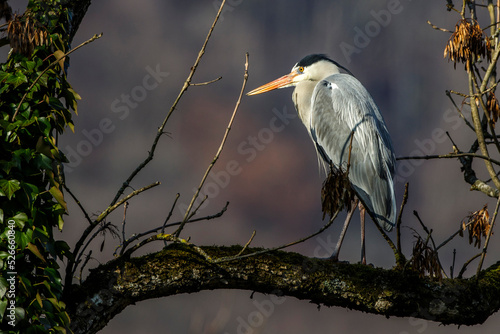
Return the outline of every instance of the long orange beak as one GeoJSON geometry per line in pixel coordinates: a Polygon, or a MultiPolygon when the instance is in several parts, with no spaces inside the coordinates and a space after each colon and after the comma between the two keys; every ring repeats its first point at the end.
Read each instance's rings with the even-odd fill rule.
{"type": "Polygon", "coordinates": [[[255,95],[270,91],[272,90],[281,88],[292,83],[294,78],[299,74],[292,72],[273,81],[259,87],[247,93],[247,95],[255,95]]]}

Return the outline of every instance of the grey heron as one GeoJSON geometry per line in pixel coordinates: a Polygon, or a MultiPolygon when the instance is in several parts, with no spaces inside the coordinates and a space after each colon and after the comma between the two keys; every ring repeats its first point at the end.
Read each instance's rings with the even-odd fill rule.
{"type": "MultiPolygon", "coordinates": [[[[395,156],[391,139],[383,118],[372,97],[361,83],[346,69],[323,54],[313,54],[305,57],[294,65],[290,73],[251,91],[246,95],[255,95],[276,89],[294,86],[292,98],[298,113],[316,147],[318,158],[326,166],[331,165],[335,168],[342,170],[349,164],[348,178],[359,202],[361,215],[362,263],[366,262],[364,251],[364,208],[368,211],[373,220],[386,231],[391,231],[395,225],[396,215],[396,205],[393,181],[395,166],[395,156]],[[341,69],[349,73],[340,73],[341,69]]],[[[338,252],[351,217],[357,205],[353,205],[349,212],[336,248],[332,256],[333,260],[338,260],[338,252]]]]}

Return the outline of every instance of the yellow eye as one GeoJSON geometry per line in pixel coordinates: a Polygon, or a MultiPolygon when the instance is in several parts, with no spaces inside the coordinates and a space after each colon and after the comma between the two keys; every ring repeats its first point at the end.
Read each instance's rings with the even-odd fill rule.
{"type": "Polygon", "coordinates": [[[298,70],[301,74],[304,70],[304,67],[299,67],[298,70]]]}

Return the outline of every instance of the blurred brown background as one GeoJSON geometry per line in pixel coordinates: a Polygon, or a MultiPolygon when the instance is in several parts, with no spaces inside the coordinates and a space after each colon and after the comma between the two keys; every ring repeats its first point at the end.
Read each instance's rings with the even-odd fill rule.
{"type": "MultiPolygon", "coordinates": [[[[452,151],[448,139],[437,134],[448,131],[461,150],[468,150],[473,133],[458,119],[444,91],[448,89],[466,92],[466,76],[461,66],[456,69],[441,56],[449,34],[433,30],[425,21],[453,30],[459,16],[445,10],[445,1],[378,0],[374,1],[265,1],[229,0],[193,81],[204,82],[222,76],[223,80],[207,86],[189,88],[166,128],[169,134],[161,139],[154,161],[131,184],[136,189],[156,181],[163,184],[130,201],[127,218],[127,236],[161,225],[169,211],[176,193],[181,195],[171,221],[182,219],[181,209],[186,207],[219,145],[241,87],[246,51],[251,55],[247,91],[287,73],[298,60],[309,53],[325,53],[352,71],[371,93],[381,110],[393,139],[397,156],[446,153],[452,151]]],[[[69,76],[74,88],[81,96],[75,134],[69,132],[60,139],[60,146],[71,158],[66,177],[68,185],[91,213],[98,214],[106,208],[125,179],[147,155],[158,127],[168,111],[189,72],[216,14],[220,1],[94,1],[74,40],[74,46],[103,31],[103,37],[72,55],[69,76]]],[[[226,146],[203,191],[209,198],[199,216],[216,213],[230,200],[229,208],[222,218],[188,226],[183,233],[198,245],[245,244],[254,229],[257,233],[252,245],[268,247],[279,245],[313,233],[321,227],[320,192],[322,180],[313,146],[295,112],[291,99],[291,88],[254,97],[244,97],[226,146]]],[[[495,314],[483,326],[455,328],[417,319],[386,318],[338,308],[320,307],[288,297],[264,311],[256,305],[269,305],[270,296],[230,290],[176,296],[143,302],[129,308],[112,320],[102,333],[399,333],[498,333],[500,318],[495,314]]],[[[412,227],[423,233],[411,211],[417,210],[438,243],[456,231],[464,217],[488,203],[492,215],[496,202],[477,192],[470,192],[455,160],[418,161],[398,162],[396,188],[399,207],[405,182],[410,182],[410,198],[404,214],[403,244],[408,255],[414,242],[412,227]]],[[[367,260],[376,266],[391,267],[394,263],[391,252],[372,223],[367,223],[367,260]]],[[[345,213],[334,226],[318,237],[289,249],[310,256],[328,256],[331,250],[327,243],[336,241],[345,213]]],[[[451,266],[453,249],[457,249],[455,275],[466,260],[478,251],[459,237],[439,253],[445,269],[451,266]]],[[[72,202],[62,238],[68,238],[72,246],[87,224],[79,210],[72,202]]],[[[359,261],[359,219],[356,215],[341,252],[341,260],[359,261]]],[[[102,238],[95,242],[92,267],[109,260],[118,242],[108,235],[103,253],[97,252],[102,238]]],[[[497,261],[500,248],[495,236],[485,266],[497,261]]],[[[118,210],[110,219],[120,227],[123,211],[118,210]]],[[[13,1],[12,6],[23,9],[28,1],[13,1]]],[[[141,253],[162,249],[159,242],[141,253]]],[[[482,163],[474,163],[480,176],[484,176],[482,163]]],[[[475,261],[465,274],[470,276],[478,265],[475,261]]]]}

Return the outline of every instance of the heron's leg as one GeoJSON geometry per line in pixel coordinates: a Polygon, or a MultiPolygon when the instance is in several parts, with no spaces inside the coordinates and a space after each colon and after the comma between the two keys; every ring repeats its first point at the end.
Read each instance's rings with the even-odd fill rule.
{"type": "Polygon", "coordinates": [[[356,199],[354,203],[351,206],[351,210],[349,211],[347,216],[342,230],[334,251],[330,258],[332,260],[337,262],[338,261],[340,249],[348,227],[351,220],[354,212],[356,208],[358,205],[358,199],[356,199]]]}
{"type": "Polygon", "coordinates": [[[362,264],[366,264],[365,244],[365,209],[361,202],[360,201],[358,205],[360,210],[361,230],[361,262],[362,264]]]}

